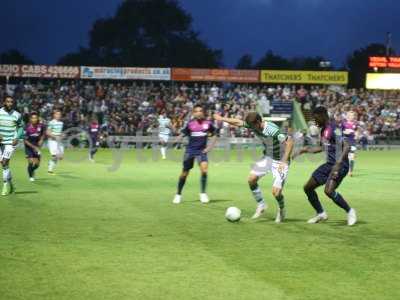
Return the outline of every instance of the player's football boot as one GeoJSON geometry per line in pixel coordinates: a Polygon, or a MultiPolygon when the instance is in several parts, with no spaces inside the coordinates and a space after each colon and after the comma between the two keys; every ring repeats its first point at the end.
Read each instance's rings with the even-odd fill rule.
{"type": "Polygon", "coordinates": [[[252,217],[252,219],[258,219],[263,214],[264,214],[267,208],[267,205],[265,204],[259,204],[256,209],[256,211],[252,217]]]}
{"type": "Polygon", "coordinates": [[[31,177],[29,178],[30,182],[34,182],[35,180],[35,178],[33,177],[31,177]]]}
{"type": "Polygon", "coordinates": [[[200,202],[204,204],[210,203],[208,202],[210,201],[208,195],[205,193],[200,193],[200,202]]]}
{"type": "Polygon", "coordinates": [[[1,195],[3,196],[7,196],[9,193],[9,184],[8,182],[4,182],[3,185],[2,191],[1,195]]]}
{"type": "Polygon", "coordinates": [[[350,210],[347,215],[347,224],[348,226],[352,226],[357,223],[357,218],[356,211],[354,209],[350,209],[350,210]]]}
{"type": "Polygon", "coordinates": [[[182,196],[177,194],[176,194],[173,200],[173,204],[180,204],[182,200],[182,196]]]}
{"type": "Polygon", "coordinates": [[[319,214],[318,214],[314,217],[310,219],[309,219],[307,223],[312,224],[314,224],[322,222],[328,220],[328,214],[327,216],[326,212],[324,212],[319,214]]]}
{"type": "Polygon", "coordinates": [[[276,223],[280,223],[284,222],[286,214],[286,212],[285,208],[281,209],[278,209],[277,215],[275,221],[276,223]]]}

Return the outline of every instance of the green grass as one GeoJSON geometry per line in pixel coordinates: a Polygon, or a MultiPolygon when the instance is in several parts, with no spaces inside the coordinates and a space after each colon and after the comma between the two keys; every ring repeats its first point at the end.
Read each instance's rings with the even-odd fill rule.
{"type": "Polygon", "coordinates": [[[266,177],[261,184],[270,208],[265,218],[256,222],[248,220],[256,207],[245,183],[251,160],[215,163],[210,165],[209,194],[213,200],[207,207],[198,202],[199,177],[197,169],[193,171],[184,191],[184,202],[176,207],[171,204],[181,163],[172,161],[138,162],[132,152],[125,152],[121,167],[115,172],[108,171],[112,161],[112,152],[100,151],[95,165],[85,161],[77,162],[87,154],[69,151],[66,160],[58,165],[58,176],[47,176],[46,170],[47,157],[34,183],[28,182],[25,170],[26,163],[20,151],[11,162],[18,194],[0,198],[0,299],[272,299],[400,299],[398,285],[400,278],[400,204],[399,181],[400,153],[395,151],[359,153],[355,178],[345,178],[340,191],[358,211],[360,223],[352,228],[345,226],[345,214],[319,192],[331,219],[325,224],[309,225],[304,222],[314,214],[303,193],[302,186],[319,162],[294,162],[291,167],[286,192],[288,211],[288,223],[278,225],[273,222],[276,206],[270,195],[271,177],[266,177]],[[229,223],[224,218],[225,208],[233,205],[242,208],[244,219],[238,223],[229,223]]]}

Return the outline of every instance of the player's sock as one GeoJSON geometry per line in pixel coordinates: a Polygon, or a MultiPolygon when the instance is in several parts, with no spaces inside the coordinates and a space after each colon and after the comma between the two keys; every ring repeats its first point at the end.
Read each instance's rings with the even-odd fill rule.
{"type": "Polygon", "coordinates": [[[305,190],[305,192],[307,196],[309,201],[312,206],[316,211],[319,214],[323,213],[324,211],[320,202],[318,198],[318,196],[315,190],[305,190]]]}
{"type": "Polygon", "coordinates": [[[32,178],[34,175],[33,176],[34,172],[34,165],[31,163],[29,163],[27,169],[29,177],[32,178]]]}
{"type": "Polygon", "coordinates": [[[338,192],[334,192],[330,195],[327,196],[332,199],[335,203],[337,205],[343,209],[348,213],[351,209],[347,202],[344,199],[338,192]]]}
{"type": "Polygon", "coordinates": [[[350,160],[350,172],[353,172],[354,168],[355,162],[354,160],[350,160]]]}
{"type": "Polygon", "coordinates": [[[11,173],[8,167],[3,167],[3,182],[7,182],[11,180],[11,173]]]}
{"type": "Polygon", "coordinates": [[[32,168],[32,177],[34,177],[35,173],[35,171],[39,168],[39,164],[34,164],[32,168]]]}
{"type": "Polygon", "coordinates": [[[165,158],[166,156],[166,147],[162,146],[160,149],[162,157],[165,158]]]}
{"type": "Polygon", "coordinates": [[[57,159],[52,158],[49,162],[48,169],[49,172],[53,172],[55,167],[57,163],[57,159]]]}
{"type": "Polygon", "coordinates": [[[201,177],[201,193],[206,193],[207,182],[207,178],[209,176],[206,174],[202,174],[201,177]]]}
{"type": "Polygon", "coordinates": [[[285,206],[284,197],[281,193],[281,195],[275,197],[276,201],[277,200],[279,208],[282,209],[284,209],[285,206]]]}
{"type": "Polygon", "coordinates": [[[181,177],[183,176],[179,177],[178,186],[177,194],[180,195],[181,195],[182,191],[186,181],[186,177],[181,177]]]}
{"type": "Polygon", "coordinates": [[[262,205],[265,204],[265,201],[262,194],[261,190],[258,185],[257,183],[254,185],[250,185],[250,188],[252,193],[255,200],[258,204],[258,205],[262,205]]]}
{"type": "Polygon", "coordinates": [[[93,159],[94,155],[96,154],[97,150],[98,149],[94,148],[92,150],[91,148],[90,155],[90,159],[93,159]]]}

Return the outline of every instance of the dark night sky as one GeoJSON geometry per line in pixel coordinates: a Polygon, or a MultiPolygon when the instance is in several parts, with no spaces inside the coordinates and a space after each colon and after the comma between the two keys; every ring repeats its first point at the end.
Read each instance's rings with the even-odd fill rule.
{"type": "MultiPolygon", "coordinates": [[[[181,0],[182,6],[192,14],[194,21],[194,28],[201,32],[201,37],[213,47],[224,50],[224,64],[232,67],[243,53],[250,53],[257,59],[268,49],[285,56],[314,55],[321,55],[331,60],[337,65],[341,65],[345,58],[352,50],[366,45],[371,42],[384,42],[387,30],[393,33],[393,46],[400,51],[400,0],[190,0],[181,0]]],[[[89,29],[94,20],[100,17],[112,16],[121,0],[0,0],[1,35],[0,52],[12,48],[16,48],[24,52],[37,63],[53,64],[62,55],[77,49],[79,45],[87,45],[89,29]]]]}

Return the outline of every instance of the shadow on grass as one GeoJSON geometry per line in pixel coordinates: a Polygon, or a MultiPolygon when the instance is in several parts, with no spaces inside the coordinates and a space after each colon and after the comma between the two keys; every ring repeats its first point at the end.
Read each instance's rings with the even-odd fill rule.
{"type": "MultiPolygon", "coordinates": [[[[332,226],[339,227],[351,227],[349,226],[348,226],[346,221],[344,220],[338,220],[336,221],[331,221],[327,222],[327,224],[332,226]]],[[[354,226],[354,227],[362,225],[365,225],[369,223],[365,221],[357,221],[357,222],[354,226]]]]}
{"type": "Polygon", "coordinates": [[[81,178],[78,176],[70,175],[69,176],[70,172],[59,172],[61,173],[57,173],[56,176],[69,179],[77,179],[81,178]]]}
{"type": "Polygon", "coordinates": [[[211,199],[210,201],[211,205],[213,202],[218,202],[216,203],[221,202],[232,202],[232,200],[222,199],[211,199]]]}
{"type": "Polygon", "coordinates": [[[39,192],[35,191],[18,191],[13,194],[19,195],[28,194],[36,194],[39,192]]]}
{"type": "Polygon", "coordinates": [[[51,179],[38,179],[34,182],[34,186],[35,185],[43,187],[49,187],[56,188],[60,187],[60,184],[56,184],[51,181],[51,179]]]}

